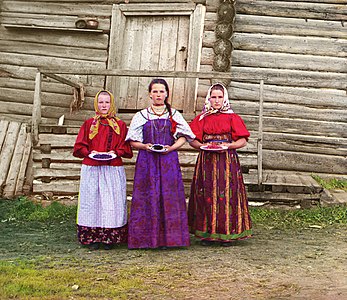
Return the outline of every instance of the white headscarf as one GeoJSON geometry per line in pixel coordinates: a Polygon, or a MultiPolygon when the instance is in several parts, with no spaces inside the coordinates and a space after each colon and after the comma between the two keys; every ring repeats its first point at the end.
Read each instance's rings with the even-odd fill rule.
{"type": "Polygon", "coordinates": [[[201,116],[200,115],[199,121],[202,120],[205,116],[216,113],[225,113],[230,114],[234,113],[232,109],[230,108],[230,104],[227,90],[222,83],[215,83],[209,88],[204,105],[201,116]],[[211,104],[210,100],[211,94],[212,89],[217,85],[222,86],[223,90],[224,97],[222,105],[220,109],[214,109],[211,104]]]}

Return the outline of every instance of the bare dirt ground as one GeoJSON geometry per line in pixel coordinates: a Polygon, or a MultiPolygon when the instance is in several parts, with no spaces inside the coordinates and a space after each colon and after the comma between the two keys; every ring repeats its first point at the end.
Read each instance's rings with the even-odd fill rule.
{"type": "Polygon", "coordinates": [[[177,276],[177,283],[173,284],[177,294],[174,298],[171,292],[167,297],[160,296],[158,299],[336,299],[347,299],[347,227],[338,228],[334,227],[327,229],[309,229],[296,232],[291,231],[285,232],[262,228],[257,229],[254,238],[237,242],[234,247],[226,248],[217,246],[205,247],[195,244],[181,254],[171,250],[159,255],[149,252],[132,259],[132,263],[143,264],[155,263],[159,259],[163,261],[164,265],[178,265],[186,272],[183,277],[187,280],[182,280],[182,276],[177,276]]]}
{"type": "MultiPolygon", "coordinates": [[[[295,230],[280,230],[258,226],[254,228],[254,238],[236,242],[234,246],[228,248],[217,246],[203,247],[192,238],[192,246],[186,249],[150,250],[128,250],[124,245],[109,251],[102,250],[93,252],[77,244],[74,230],[70,229],[64,233],[52,232],[52,229],[28,229],[24,231],[17,228],[1,228],[0,260],[9,261],[16,259],[36,259],[41,256],[40,268],[59,260],[54,265],[58,268],[76,268],[90,270],[98,275],[99,270],[112,276],[118,276],[120,270],[131,270],[131,277],[143,281],[149,290],[128,289],[124,299],[270,299],[311,299],[324,300],[329,299],[338,300],[347,299],[347,227],[335,225],[327,228],[310,228],[295,230]]],[[[106,294],[96,298],[87,297],[82,299],[111,299],[106,294]]],[[[78,299],[73,297],[63,299],[78,299]]]]}

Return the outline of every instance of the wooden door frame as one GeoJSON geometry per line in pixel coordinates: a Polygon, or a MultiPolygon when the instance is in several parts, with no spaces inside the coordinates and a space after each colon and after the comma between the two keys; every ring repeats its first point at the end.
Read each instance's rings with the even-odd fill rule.
{"type": "MultiPolygon", "coordinates": [[[[190,16],[190,22],[188,48],[187,69],[188,72],[198,72],[200,68],[200,64],[204,23],[206,9],[205,5],[190,3],[185,4],[181,3],[160,3],[150,4],[114,4],[112,8],[112,13],[109,50],[108,69],[119,69],[120,67],[126,21],[126,17],[137,16],[190,16]]],[[[198,79],[187,78],[186,82],[185,99],[183,109],[185,113],[194,113],[196,100],[198,79]]],[[[119,92],[119,80],[114,76],[106,78],[106,86],[113,91],[116,96],[119,92]]],[[[116,106],[119,106],[116,98],[116,106]]]]}

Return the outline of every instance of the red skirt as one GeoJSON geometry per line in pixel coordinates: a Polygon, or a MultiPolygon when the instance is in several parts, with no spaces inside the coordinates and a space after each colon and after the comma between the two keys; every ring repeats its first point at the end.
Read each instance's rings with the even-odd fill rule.
{"type": "Polygon", "coordinates": [[[239,161],[236,150],[228,150],[223,152],[217,152],[201,151],[197,159],[191,190],[188,209],[188,220],[190,233],[201,239],[220,241],[225,242],[250,237],[252,233],[251,220],[248,207],[248,203],[243,178],[239,161]]]}

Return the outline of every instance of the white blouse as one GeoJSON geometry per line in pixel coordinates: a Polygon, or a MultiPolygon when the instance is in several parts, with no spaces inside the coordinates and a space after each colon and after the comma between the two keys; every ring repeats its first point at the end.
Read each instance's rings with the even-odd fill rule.
{"type": "MultiPolygon", "coordinates": [[[[160,116],[153,113],[150,108],[146,108],[136,113],[132,119],[126,138],[126,141],[134,141],[143,142],[143,127],[145,123],[149,120],[160,119],[165,119],[169,118],[169,113],[167,112],[160,116]]],[[[173,136],[176,140],[183,135],[189,143],[195,139],[195,136],[191,129],[189,125],[185,120],[180,112],[175,109],[171,108],[172,116],[173,120],[178,123],[177,124],[175,132],[173,136]]]]}

